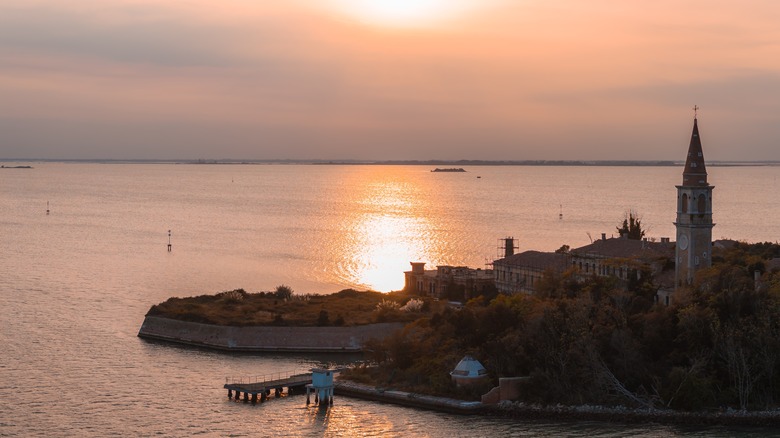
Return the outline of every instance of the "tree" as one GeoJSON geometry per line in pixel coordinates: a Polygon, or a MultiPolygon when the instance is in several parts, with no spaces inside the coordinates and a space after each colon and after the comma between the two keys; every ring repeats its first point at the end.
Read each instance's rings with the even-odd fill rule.
{"type": "Polygon", "coordinates": [[[276,290],[274,294],[276,298],[284,300],[288,300],[292,297],[293,293],[293,292],[292,288],[288,286],[283,284],[276,287],[276,290]]]}
{"type": "Polygon", "coordinates": [[[625,216],[621,226],[615,227],[621,236],[626,235],[628,239],[637,240],[641,240],[645,235],[645,231],[642,227],[641,219],[639,215],[632,210],[628,210],[625,214],[625,216]]]}

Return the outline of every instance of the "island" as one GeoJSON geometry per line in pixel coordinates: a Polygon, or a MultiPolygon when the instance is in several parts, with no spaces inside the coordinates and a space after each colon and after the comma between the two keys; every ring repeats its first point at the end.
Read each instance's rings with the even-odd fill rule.
{"type": "Polygon", "coordinates": [[[362,292],[349,289],[328,295],[294,294],[289,287],[282,285],[273,292],[249,293],[242,289],[185,298],[171,298],[150,308],[138,333],[141,338],[164,341],[228,351],[263,352],[269,351],[347,353],[361,352],[368,341],[382,339],[400,329],[406,324],[444,305],[429,298],[413,297],[400,292],[386,294],[368,291],[362,292]]]}
{"type": "Polygon", "coordinates": [[[452,306],[443,299],[403,291],[386,294],[348,290],[329,295],[297,295],[282,285],[274,292],[247,293],[243,289],[189,298],[172,298],[149,309],[138,336],[229,351],[363,352],[366,359],[343,371],[335,393],[467,414],[481,412],[526,419],[559,419],[706,424],[779,425],[778,391],[780,360],[780,244],[721,241],[713,249],[713,265],[702,273],[669,304],[655,300],[654,272],[648,271],[626,283],[614,275],[577,276],[577,269],[543,272],[534,294],[525,293],[469,296],[463,306],[452,306]],[[479,361],[478,379],[462,384],[469,371],[461,367],[462,362],[479,361]],[[479,403],[462,405],[442,399],[479,403]]]}
{"type": "Polygon", "coordinates": [[[462,168],[436,168],[432,170],[430,171],[432,172],[466,172],[466,170],[462,168]]]}

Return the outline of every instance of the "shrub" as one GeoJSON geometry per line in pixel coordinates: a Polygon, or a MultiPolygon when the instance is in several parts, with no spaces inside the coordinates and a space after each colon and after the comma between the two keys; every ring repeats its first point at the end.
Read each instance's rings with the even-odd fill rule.
{"type": "Polygon", "coordinates": [[[424,300],[412,298],[407,302],[404,306],[400,307],[400,310],[406,312],[418,312],[422,310],[424,304],[424,300]]]}
{"type": "Polygon", "coordinates": [[[397,302],[390,300],[384,299],[379,303],[377,304],[376,309],[377,311],[388,310],[397,310],[401,307],[400,306],[397,302]]]}
{"type": "Polygon", "coordinates": [[[245,297],[246,293],[243,289],[235,289],[237,290],[226,291],[221,293],[216,296],[227,303],[237,303],[243,301],[245,297]]]}
{"type": "Polygon", "coordinates": [[[323,309],[319,313],[317,321],[317,325],[320,326],[328,326],[329,324],[329,316],[327,311],[323,309]]]}

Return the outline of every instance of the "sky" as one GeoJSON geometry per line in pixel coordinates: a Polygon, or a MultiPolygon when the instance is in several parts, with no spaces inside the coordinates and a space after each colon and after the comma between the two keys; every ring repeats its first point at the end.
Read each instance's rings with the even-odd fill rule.
{"type": "Polygon", "coordinates": [[[649,2],[598,0],[3,0],[0,4],[0,159],[195,159],[458,160],[685,160],[696,104],[705,157],[709,160],[780,160],[780,3],[776,0],[656,0],[649,2]]]}

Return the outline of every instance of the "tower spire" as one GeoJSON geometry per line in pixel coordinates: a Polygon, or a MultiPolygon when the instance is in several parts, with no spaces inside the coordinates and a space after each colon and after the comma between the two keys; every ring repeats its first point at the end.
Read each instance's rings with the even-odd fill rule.
{"type": "Polygon", "coordinates": [[[693,129],[684,170],[683,175],[683,186],[708,186],[706,169],[698,126],[696,113],[699,106],[694,106],[695,115],[693,129]]]}
{"type": "Polygon", "coordinates": [[[705,163],[703,155],[696,114],[698,107],[696,105],[692,134],[685,166],[682,185],[677,186],[677,219],[675,223],[677,234],[677,241],[675,247],[676,269],[675,267],[676,287],[692,284],[696,273],[700,270],[711,266],[712,238],[712,229],[715,225],[712,221],[712,192],[714,187],[708,184],[705,163]]]}

